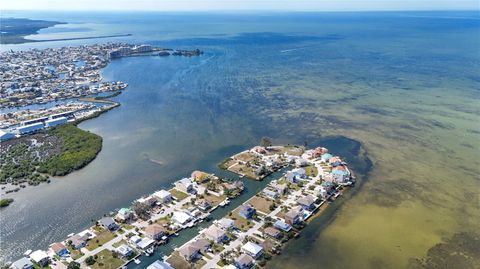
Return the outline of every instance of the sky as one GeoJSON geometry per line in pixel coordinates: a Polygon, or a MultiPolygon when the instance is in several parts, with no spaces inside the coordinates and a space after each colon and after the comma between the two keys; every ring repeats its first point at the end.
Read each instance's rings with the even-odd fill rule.
{"type": "Polygon", "coordinates": [[[123,11],[141,10],[154,11],[191,11],[251,10],[306,11],[368,11],[391,10],[480,10],[480,0],[1,0],[0,6],[0,10],[106,10],[123,11]]]}

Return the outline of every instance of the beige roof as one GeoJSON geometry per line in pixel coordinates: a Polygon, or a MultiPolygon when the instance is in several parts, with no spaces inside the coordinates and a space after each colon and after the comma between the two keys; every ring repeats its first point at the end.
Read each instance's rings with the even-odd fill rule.
{"type": "Polygon", "coordinates": [[[165,230],[161,225],[157,224],[152,224],[148,226],[147,226],[145,230],[145,233],[148,235],[156,235],[160,233],[164,233],[165,231],[165,230]]]}
{"type": "Polygon", "coordinates": [[[213,239],[217,239],[226,235],[225,231],[215,225],[211,225],[205,232],[205,234],[208,238],[213,239]]]}

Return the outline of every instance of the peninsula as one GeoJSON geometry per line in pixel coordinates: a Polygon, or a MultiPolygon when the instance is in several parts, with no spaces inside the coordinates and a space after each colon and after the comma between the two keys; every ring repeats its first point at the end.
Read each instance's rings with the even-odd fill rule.
{"type": "Polygon", "coordinates": [[[0,54],[0,101],[0,109],[38,104],[44,104],[54,101],[61,102],[55,106],[47,109],[23,109],[0,114],[0,139],[1,147],[0,184],[10,184],[14,187],[4,193],[15,192],[28,185],[36,185],[42,182],[49,182],[49,176],[62,176],[83,167],[93,160],[102,148],[102,138],[97,135],[80,129],[75,126],[80,122],[95,117],[119,105],[119,103],[109,100],[122,92],[128,85],[122,81],[104,82],[99,71],[111,61],[121,57],[142,56],[197,56],[203,53],[199,50],[178,50],[159,48],[148,45],[136,45],[121,43],[108,43],[108,44],[21,51],[8,51],[0,54]]]}
{"type": "MultiPolygon", "coordinates": [[[[282,251],[282,247],[291,239],[297,237],[312,218],[321,213],[322,209],[339,197],[345,188],[354,185],[355,180],[346,163],[337,156],[331,155],[326,148],[320,147],[308,150],[295,146],[258,146],[241,153],[254,156],[258,165],[276,171],[283,168],[281,177],[271,180],[266,187],[232,210],[222,218],[214,220],[210,226],[202,230],[182,246],[176,247],[172,253],[146,267],[150,269],[159,268],[239,268],[264,267],[267,261],[282,251]]],[[[141,256],[150,256],[156,254],[156,246],[169,244],[169,237],[188,236],[181,231],[193,227],[210,219],[210,215],[216,208],[226,206],[245,189],[242,181],[223,178],[201,171],[193,171],[191,175],[174,182],[174,187],[169,190],[161,189],[138,199],[129,206],[107,214],[90,227],[82,232],[70,234],[64,241],[52,243],[48,250],[26,251],[25,257],[14,263],[30,263],[45,267],[52,263],[60,262],[73,268],[117,268],[127,265],[131,262],[141,263],[141,256]]]]}

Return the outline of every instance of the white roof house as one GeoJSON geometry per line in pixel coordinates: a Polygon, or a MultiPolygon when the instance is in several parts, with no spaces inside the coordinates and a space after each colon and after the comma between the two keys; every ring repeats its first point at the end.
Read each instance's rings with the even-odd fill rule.
{"type": "Polygon", "coordinates": [[[156,261],[152,263],[152,264],[147,267],[147,269],[173,269],[170,265],[166,263],[159,260],[156,260],[156,261]]]}
{"type": "Polygon", "coordinates": [[[162,189],[162,190],[156,192],[152,195],[156,198],[161,202],[165,202],[170,200],[171,198],[171,193],[167,191],[162,189]]]}
{"type": "Polygon", "coordinates": [[[41,250],[37,250],[30,254],[30,259],[31,259],[38,264],[44,264],[46,259],[48,262],[49,257],[45,251],[41,250]]]}
{"type": "Polygon", "coordinates": [[[262,252],[263,248],[260,246],[256,244],[251,242],[247,242],[246,244],[241,247],[242,252],[246,253],[247,254],[256,259],[257,258],[262,254],[262,252]]]}
{"type": "Polygon", "coordinates": [[[155,241],[149,238],[142,238],[136,245],[141,249],[146,249],[155,243],[155,241]]]}
{"type": "Polygon", "coordinates": [[[229,229],[233,227],[234,225],[234,220],[227,218],[223,218],[218,221],[218,222],[221,227],[225,229],[229,229]]]}
{"type": "Polygon", "coordinates": [[[174,213],[173,211],[172,219],[175,223],[183,225],[190,221],[191,220],[191,216],[187,213],[182,211],[175,211],[174,213]]]}

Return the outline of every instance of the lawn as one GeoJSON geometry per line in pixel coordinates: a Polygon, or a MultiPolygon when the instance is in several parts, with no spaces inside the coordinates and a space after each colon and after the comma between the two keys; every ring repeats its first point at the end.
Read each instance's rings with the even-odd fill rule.
{"type": "Polygon", "coordinates": [[[211,194],[209,195],[204,195],[204,199],[208,201],[211,205],[213,207],[218,205],[227,198],[225,197],[227,196],[222,195],[218,197],[218,196],[211,194]]]}
{"type": "Polygon", "coordinates": [[[249,229],[254,225],[252,220],[247,220],[242,217],[238,214],[239,210],[238,208],[234,210],[231,216],[228,217],[234,220],[234,226],[243,231],[247,231],[249,229]],[[249,223],[251,224],[248,224],[249,223]]]}
{"type": "Polygon", "coordinates": [[[180,254],[176,251],[172,253],[172,255],[165,261],[168,262],[173,268],[178,269],[190,269],[195,268],[193,269],[198,269],[202,267],[206,264],[206,263],[207,262],[200,258],[194,263],[193,264],[188,262],[182,257],[181,258],[180,254]]]}
{"type": "Polygon", "coordinates": [[[126,242],[123,238],[122,240],[117,242],[111,245],[114,247],[117,248],[120,246],[124,244],[128,244],[127,241],[126,242]]]}
{"type": "Polygon", "coordinates": [[[111,232],[99,227],[94,227],[94,229],[97,234],[97,236],[88,242],[86,248],[91,251],[111,240],[114,238],[115,238],[115,234],[114,234],[111,232]]]}
{"type": "Polygon", "coordinates": [[[231,167],[228,170],[232,172],[237,174],[244,175],[249,178],[252,179],[259,180],[259,178],[255,173],[254,169],[251,167],[247,167],[246,165],[237,163],[237,164],[231,167]]]}
{"type": "Polygon", "coordinates": [[[75,260],[83,256],[83,253],[82,253],[78,250],[71,248],[73,247],[67,246],[68,251],[70,252],[71,258],[75,260]]]}
{"type": "Polygon", "coordinates": [[[176,201],[180,201],[188,197],[189,196],[188,194],[178,190],[174,188],[173,188],[170,190],[169,191],[172,195],[174,197],[178,200],[176,201]]]}
{"type": "Polygon", "coordinates": [[[265,198],[257,196],[255,196],[246,202],[250,204],[255,208],[255,209],[262,212],[267,213],[267,214],[271,212],[270,207],[274,202],[265,198]]]}
{"type": "Polygon", "coordinates": [[[98,257],[94,265],[89,266],[93,269],[116,269],[120,267],[124,262],[122,259],[113,257],[112,253],[110,250],[104,249],[97,254],[98,257]]]}
{"type": "Polygon", "coordinates": [[[318,170],[315,166],[311,165],[304,167],[305,171],[306,171],[306,175],[310,177],[314,177],[318,174],[318,170]]]}
{"type": "Polygon", "coordinates": [[[218,167],[222,169],[226,169],[225,170],[232,165],[236,163],[236,161],[230,158],[228,158],[222,161],[222,162],[218,164],[218,167]]]}
{"type": "Polygon", "coordinates": [[[243,152],[234,156],[234,159],[240,160],[246,162],[248,162],[255,159],[256,155],[253,154],[249,152],[243,152]]]}

